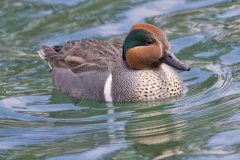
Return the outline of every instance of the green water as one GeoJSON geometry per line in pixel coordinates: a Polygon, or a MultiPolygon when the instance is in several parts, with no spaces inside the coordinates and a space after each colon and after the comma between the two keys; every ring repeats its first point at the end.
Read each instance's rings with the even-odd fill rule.
{"type": "Polygon", "coordinates": [[[150,159],[183,160],[240,160],[240,1],[236,0],[93,0],[50,0],[23,0],[19,1],[3,0],[0,3],[0,156],[0,160],[33,160],[37,159],[58,160],[78,160],[113,159],[146,160],[150,159]],[[160,27],[167,33],[173,49],[178,58],[191,65],[192,69],[190,72],[179,72],[185,84],[185,93],[181,97],[161,102],[152,102],[121,104],[109,104],[93,102],[78,102],[54,88],[48,76],[48,66],[37,57],[36,50],[43,44],[58,44],[68,40],[87,38],[110,39],[123,40],[131,25],[140,22],[147,22],[160,27]]]}

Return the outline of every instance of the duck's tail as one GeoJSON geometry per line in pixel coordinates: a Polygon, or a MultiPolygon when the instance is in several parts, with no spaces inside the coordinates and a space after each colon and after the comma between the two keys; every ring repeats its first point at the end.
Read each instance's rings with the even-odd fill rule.
{"type": "MultiPolygon", "coordinates": [[[[51,71],[53,68],[54,67],[58,67],[65,68],[69,67],[70,63],[67,61],[65,60],[68,60],[65,56],[56,50],[56,46],[52,47],[46,46],[48,45],[43,45],[41,49],[38,52],[39,57],[44,60],[47,61],[51,71]]],[[[59,49],[58,47],[57,49],[59,49]]]]}
{"type": "Polygon", "coordinates": [[[37,51],[38,54],[41,59],[46,60],[46,55],[43,50],[44,49],[41,49],[37,51]]]}
{"type": "Polygon", "coordinates": [[[38,51],[37,52],[40,58],[48,62],[48,64],[51,71],[53,67],[53,65],[51,59],[51,57],[55,55],[59,55],[54,49],[46,45],[43,45],[41,49],[38,51]]]}

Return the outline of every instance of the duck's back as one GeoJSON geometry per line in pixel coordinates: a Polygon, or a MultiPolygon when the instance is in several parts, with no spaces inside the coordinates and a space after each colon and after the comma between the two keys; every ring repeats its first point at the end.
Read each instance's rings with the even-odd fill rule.
{"type": "MultiPolygon", "coordinates": [[[[42,48],[40,52],[40,56],[49,62],[52,68],[56,67],[63,68],[69,68],[74,69],[75,67],[79,67],[79,65],[88,64],[97,64],[101,61],[101,66],[105,64],[102,63],[107,63],[111,61],[114,61],[121,60],[122,46],[122,44],[114,41],[108,40],[109,41],[95,40],[80,40],[76,41],[68,41],[62,45],[55,46],[51,47],[43,45],[42,48]]],[[[110,65],[106,64],[104,65],[108,66],[110,65]]]]}

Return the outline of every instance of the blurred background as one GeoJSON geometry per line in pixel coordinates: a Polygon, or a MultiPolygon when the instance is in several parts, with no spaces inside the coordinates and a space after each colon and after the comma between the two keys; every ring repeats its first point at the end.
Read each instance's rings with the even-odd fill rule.
{"type": "Polygon", "coordinates": [[[150,159],[183,160],[240,160],[240,40],[240,0],[234,0],[81,0],[18,0],[0,0],[0,160],[40,160],[44,159],[53,160],[78,160],[113,159],[146,160],[150,159]],[[38,58],[36,52],[42,44],[60,44],[67,40],[73,40],[85,38],[110,39],[122,41],[131,26],[140,22],[147,22],[162,28],[166,33],[169,39],[173,50],[178,58],[191,65],[192,69],[190,72],[179,72],[185,83],[185,93],[180,97],[163,101],[119,104],[115,104],[92,102],[78,102],[54,88],[48,76],[48,65],[38,58]]]}

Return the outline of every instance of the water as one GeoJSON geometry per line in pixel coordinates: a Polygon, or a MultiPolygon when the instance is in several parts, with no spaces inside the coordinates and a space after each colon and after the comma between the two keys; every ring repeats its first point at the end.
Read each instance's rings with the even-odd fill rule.
{"type": "Polygon", "coordinates": [[[19,160],[45,159],[49,160],[110,159],[136,159],[197,160],[240,160],[240,154],[240,40],[240,2],[236,0],[173,0],[169,1],[161,0],[148,1],[144,0],[95,0],[91,1],[83,0],[75,0],[71,1],[57,0],[52,1],[42,0],[37,1],[31,0],[14,1],[2,0],[0,4],[0,131],[0,159],[19,160]],[[131,25],[140,22],[146,22],[154,24],[162,28],[167,34],[174,51],[180,59],[190,64],[193,69],[189,72],[181,72],[180,74],[184,81],[185,87],[185,93],[181,97],[164,101],[118,104],[109,104],[94,102],[77,102],[70,97],[56,90],[48,77],[48,66],[37,57],[36,50],[43,44],[58,44],[70,39],[91,38],[123,40],[131,25]]]}

